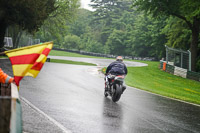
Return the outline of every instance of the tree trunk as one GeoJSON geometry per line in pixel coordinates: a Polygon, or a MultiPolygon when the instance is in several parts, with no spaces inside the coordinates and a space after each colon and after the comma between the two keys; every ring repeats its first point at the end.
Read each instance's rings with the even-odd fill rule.
{"type": "Polygon", "coordinates": [[[190,45],[191,59],[191,69],[192,71],[196,71],[196,64],[197,58],[198,46],[199,34],[200,20],[194,18],[192,32],[192,41],[190,45]]]}
{"type": "Polygon", "coordinates": [[[0,31],[0,47],[1,49],[4,45],[4,39],[7,27],[7,25],[4,21],[0,20],[0,28],[1,26],[0,31]]]}
{"type": "Polygon", "coordinates": [[[14,48],[18,47],[16,46],[17,44],[17,40],[19,32],[19,29],[17,25],[15,25],[11,27],[12,29],[12,34],[13,44],[13,48],[14,48]]]}
{"type": "Polygon", "coordinates": [[[19,46],[19,42],[22,35],[22,31],[19,31],[18,36],[16,42],[15,48],[17,48],[19,46]]]}

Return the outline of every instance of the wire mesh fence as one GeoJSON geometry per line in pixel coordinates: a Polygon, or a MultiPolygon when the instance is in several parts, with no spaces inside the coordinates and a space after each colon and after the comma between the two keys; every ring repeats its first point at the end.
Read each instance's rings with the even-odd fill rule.
{"type": "Polygon", "coordinates": [[[189,50],[187,51],[180,50],[168,47],[167,45],[166,47],[166,58],[167,64],[168,64],[182,68],[186,69],[190,71],[191,71],[191,54],[189,50]]]}

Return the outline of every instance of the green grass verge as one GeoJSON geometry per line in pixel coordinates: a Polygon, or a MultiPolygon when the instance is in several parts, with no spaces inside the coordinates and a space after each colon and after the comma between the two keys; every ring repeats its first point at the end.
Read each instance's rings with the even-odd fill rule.
{"type": "Polygon", "coordinates": [[[178,99],[189,102],[197,104],[200,104],[200,82],[195,81],[176,76],[163,71],[158,68],[159,64],[159,62],[154,62],[144,61],[142,62],[148,64],[148,66],[144,67],[130,67],[128,68],[128,72],[129,72],[126,78],[126,83],[127,85],[151,92],[165,96],[178,99]]]}
{"type": "Polygon", "coordinates": [[[0,56],[0,58],[9,58],[6,56],[0,56]]]}
{"type": "Polygon", "coordinates": [[[63,56],[76,57],[83,57],[90,58],[94,58],[94,56],[80,55],[82,54],[73,53],[64,51],[52,50],[51,51],[49,54],[49,55],[56,56],[63,56]]]}
{"type": "Polygon", "coordinates": [[[80,62],[68,60],[52,59],[50,59],[50,62],[57,63],[69,64],[80,65],[85,65],[92,66],[96,66],[96,64],[88,63],[84,62],[80,62]]]}

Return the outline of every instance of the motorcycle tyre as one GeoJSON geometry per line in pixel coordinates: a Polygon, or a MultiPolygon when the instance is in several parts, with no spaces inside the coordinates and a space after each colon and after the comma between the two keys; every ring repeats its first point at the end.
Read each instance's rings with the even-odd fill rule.
{"type": "Polygon", "coordinates": [[[117,83],[115,89],[114,87],[115,91],[114,94],[112,96],[112,101],[115,102],[119,101],[120,98],[122,93],[122,86],[118,84],[117,83]]]}
{"type": "Polygon", "coordinates": [[[107,97],[108,95],[108,91],[107,93],[105,89],[104,92],[104,96],[107,97]]]}

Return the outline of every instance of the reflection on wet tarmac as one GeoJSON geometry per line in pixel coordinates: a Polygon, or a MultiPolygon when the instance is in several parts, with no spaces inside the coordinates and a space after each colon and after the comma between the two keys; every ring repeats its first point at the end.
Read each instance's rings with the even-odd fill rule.
{"type": "Polygon", "coordinates": [[[119,133],[123,131],[122,126],[124,125],[121,123],[123,119],[123,111],[121,105],[117,103],[111,102],[113,101],[109,98],[104,98],[103,103],[103,108],[102,106],[103,110],[102,119],[103,132],[108,132],[119,133]]]}

